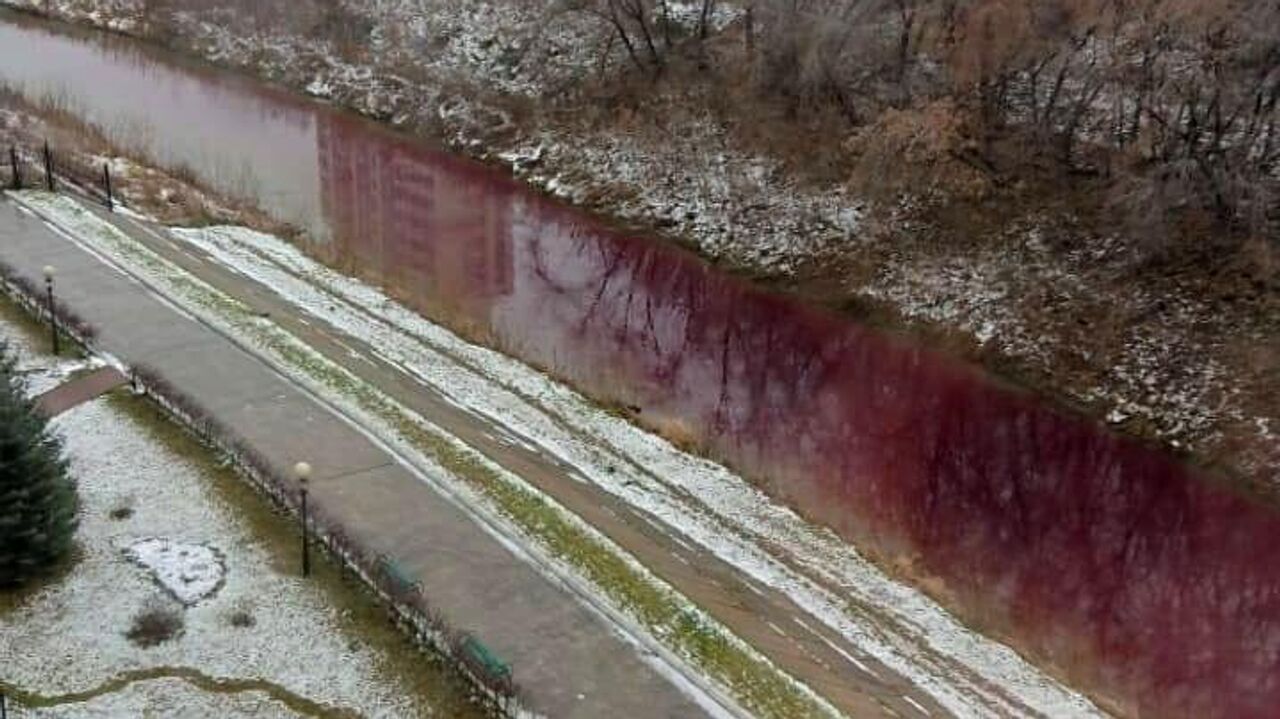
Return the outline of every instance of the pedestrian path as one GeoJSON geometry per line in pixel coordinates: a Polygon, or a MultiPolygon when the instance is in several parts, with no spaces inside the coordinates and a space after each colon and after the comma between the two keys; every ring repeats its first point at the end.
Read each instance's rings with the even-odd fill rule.
{"type": "Polygon", "coordinates": [[[69,380],[35,398],[36,411],[46,417],[51,418],[102,395],[128,382],[128,378],[114,367],[103,367],[89,373],[69,380]]]}

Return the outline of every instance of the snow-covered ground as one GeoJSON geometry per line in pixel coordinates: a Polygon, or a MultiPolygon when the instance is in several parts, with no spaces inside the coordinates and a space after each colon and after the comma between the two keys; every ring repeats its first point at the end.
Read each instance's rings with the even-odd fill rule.
{"type": "MultiPolygon", "coordinates": [[[[802,706],[806,716],[830,716],[836,712],[806,686],[777,669],[756,651],[595,529],[532,486],[416,412],[313,349],[273,321],[164,258],[66,196],[37,191],[10,193],[26,211],[44,218],[54,230],[133,277],[267,361],[286,376],[334,406],[395,451],[426,482],[455,503],[513,551],[558,583],[568,584],[597,611],[605,613],[617,626],[621,635],[638,644],[645,661],[683,685],[693,679],[703,685],[689,690],[698,701],[707,701],[709,681],[716,692],[752,698],[754,710],[802,706]],[[675,668],[685,662],[706,660],[730,659],[717,667],[675,668]],[[590,572],[609,566],[608,584],[594,582],[590,572]],[[459,456],[465,471],[455,471],[444,464],[459,456]],[[572,551],[554,542],[567,536],[575,543],[572,551]],[[702,651],[710,644],[716,652],[702,651]]],[[[707,704],[715,717],[724,712],[707,704]]]]}
{"type": "Polygon", "coordinates": [[[18,360],[14,370],[22,376],[32,397],[38,396],[60,385],[73,375],[102,367],[106,364],[101,358],[95,357],[82,358],[31,353],[26,347],[15,347],[18,360]]]}
{"type": "Polygon", "coordinates": [[[1055,370],[1065,378],[1069,367],[1082,373],[1071,394],[1091,406],[1107,407],[1106,420],[1115,426],[1137,421],[1176,448],[1208,447],[1229,441],[1228,432],[1243,431],[1257,440],[1237,468],[1264,474],[1269,462],[1280,462],[1280,435],[1268,428],[1269,419],[1253,416],[1260,408],[1227,364],[1239,360],[1249,347],[1268,343],[1266,323],[1218,313],[1203,297],[1162,295],[1137,285],[1110,296],[1098,296],[1094,275],[1115,271],[1125,260],[1116,240],[1103,238],[1060,257],[1049,251],[1038,230],[1028,226],[1022,239],[989,251],[950,254],[908,263],[887,262],[865,290],[868,296],[887,302],[907,317],[937,326],[958,328],[972,335],[977,343],[1025,359],[1038,371],[1055,370]],[[1125,319],[1142,315],[1161,318],[1144,326],[1125,319]],[[1072,307],[1089,307],[1089,312],[1072,311],[1072,307]],[[1207,333],[1188,330],[1219,327],[1207,333]]]}
{"type": "MultiPolygon", "coordinates": [[[[40,341],[45,341],[45,330],[22,324],[16,319],[0,314],[0,336],[15,361],[14,371],[23,378],[28,395],[36,397],[58,386],[75,374],[100,368],[106,363],[97,356],[82,357],[65,353],[59,357],[36,348],[40,341]],[[38,339],[33,333],[38,331],[42,334],[38,339]]],[[[16,314],[22,310],[10,306],[9,311],[16,314]]]]}
{"type": "MultiPolygon", "coordinates": [[[[435,706],[390,667],[396,659],[384,641],[370,642],[351,618],[333,604],[323,588],[293,572],[293,556],[266,543],[220,483],[239,481],[224,472],[212,473],[212,461],[180,453],[109,398],[100,398],[57,417],[52,424],[65,445],[82,504],[77,561],[68,572],[19,597],[0,616],[0,679],[20,694],[39,696],[54,706],[20,712],[17,716],[311,716],[317,708],[342,709],[366,716],[423,716],[464,706],[460,698],[435,706]],[[183,628],[172,639],[145,648],[126,636],[139,613],[152,608],[181,617],[183,628]]],[[[0,322],[0,333],[22,349],[22,332],[12,322],[0,322]]],[[[23,348],[24,363],[33,364],[35,353],[23,348]]]]}
{"type": "Polygon", "coordinates": [[[221,551],[216,546],[178,541],[163,537],[143,537],[124,548],[125,555],[137,564],[149,571],[159,586],[185,606],[190,607],[214,595],[222,586],[226,575],[225,560],[221,551]]]}

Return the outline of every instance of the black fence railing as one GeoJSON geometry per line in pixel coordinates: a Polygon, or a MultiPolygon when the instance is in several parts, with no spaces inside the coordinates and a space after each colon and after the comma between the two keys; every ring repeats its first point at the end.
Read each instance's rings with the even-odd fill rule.
{"type": "Polygon", "coordinates": [[[3,176],[3,187],[10,190],[43,189],[53,192],[63,188],[72,189],[102,204],[110,211],[114,211],[116,202],[112,186],[110,165],[104,162],[99,166],[83,159],[72,153],[57,153],[46,140],[40,147],[33,148],[14,143],[9,146],[3,176]]]}

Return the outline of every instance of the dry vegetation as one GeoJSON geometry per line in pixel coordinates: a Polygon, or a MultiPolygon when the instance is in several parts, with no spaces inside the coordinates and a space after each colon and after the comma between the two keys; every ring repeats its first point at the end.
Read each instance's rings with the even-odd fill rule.
{"type": "MultiPolygon", "coordinates": [[[[1274,251],[1280,232],[1277,163],[1280,159],[1280,4],[1228,0],[945,0],[759,0],[746,6],[733,31],[708,48],[706,20],[715,3],[704,0],[699,25],[670,27],[667,3],[638,0],[596,0],[575,4],[605,21],[637,71],[656,77],[668,72],[695,73],[737,95],[733,111],[743,116],[757,112],[762,99],[800,125],[835,113],[848,127],[809,125],[813,129],[854,136],[843,150],[877,189],[917,190],[924,176],[930,185],[972,196],[974,182],[1000,186],[1047,179],[1070,186],[1090,177],[1107,181],[1105,204],[1138,229],[1131,238],[1156,256],[1236,248],[1249,239],[1264,239],[1274,251]],[[742,93],[742,68],[748,69],[751,94],[742,93]]],[[[839,153],[838,143],[817,132],[812,149],[820,154],[839,153]]]]}
{"type": "Polygon", "coordinates": [[[281,236],[292,236],[297,230],[274,220],[250,206],[217,196],[201,183],[189,168],[159,168],[114,143],[99,130],[79,119],[68,97],[27,98],[0,83],[0,147],[4,159],[0,180],[6,188],[13,182],[8,149],[12,146],[18,152],[19,174],[25,186],[42,186],[45,180],[41,149],[46,141],[51,149],[56,177],[75,183],[98,199],[105,200],[104,173],[109,170],[115,199],[166,223],[189,226],[216,224],[244,224],[281,236]]]}
{"type": "Polygon", "coordinates": [[[1280,349],[1280,136],[1280,5],[1254,0],[556,0],[307,0],[303,2],[232,0],[56,0],[57,13],[144,36],[311,91],[391,122],[442,136],[470,152],[509,161],[520,175],[585,205],[688,243],[720,262],[812,299],[897,327],[903,326],[1132,432],[1183,448],[1263,484],[1274,484],[1280,463],[1280,349]]]}
{"type": "Polygon", "coordinates": [[[184,620],[180,611],[162,599],[153,599],[134,618],[132,624],[126,633],[127,638],[140,647],[149,648],[174,639],[182,633],[184,626],[184,620]]]}
{"type": "MultiPolygon", "coordinates": [[[[513,74],[551,74],[546,58],[572,51],[590,71],[549,84],[531,76],[538,106],[550,101],[594,111],[638,110],[692,84],[719,120],[736,125],[765,121],[785,129],[742,128],[745,135],[794,136],[797,126],[813,131],[802,148],[767,148],[840,158],[823,163],[865,169],[878,188],[918,189],[922,169],[942,187],[955,183],[970,197],[975,172],[995,188],[1049,178],[1068,185],[1089,177],[1106,179],[1106,205],[1145,230],[1133,237],[1161,255],[1179,252],[1191,235],[1221,250],[1255,237],[1277,245],[1280,136],[1280,5],[1244,0],[756,0],[734,2],[654,0],[568,0],[534,3],[510,1],[513,27],[492,27],[514,33],[503,50],[513,74]],[[555,45],[565,29],[583,46],[573,50],[555,45]],[[876,155],[910,160],[885,164],[876,155]],[[955,162],[955,173],[936,169],[955,162]]],[[[181,37],[182,18],[195,15],[249,30],[324,40],[351,61],[384,58],[404,63],[411,73],[415,53],[428,65],[434,45],[458,44],[445,27],[394,31],[385,24],[391,12],[411,17],[416,6],[449,6],[451,1],[372,3],[349,0],[290,2],[135,0],[80,2],[68,4],[115,9],[118,25],[169,44],[181,37]]]]}

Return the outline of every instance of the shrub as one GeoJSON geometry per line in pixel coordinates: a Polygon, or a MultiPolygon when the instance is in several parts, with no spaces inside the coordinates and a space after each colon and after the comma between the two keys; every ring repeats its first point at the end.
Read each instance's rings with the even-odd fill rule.
{"type": "Polygon", "coordinates": [[[256,619],[249,611],[242,609],[234,612],[229,616],[228,621],[231,626],[238,628],[250,628],[256,625],[256,619]]]}
{"type": "Polygon", "coordinates": [[[125,635],[133,643],[144,648],[152,647],[171,640],[180,635],[184,628],[184,619],[180,610],[161,600],[152,600],[134,617],[132,625],[125,635]]]}
{"type": "Polygon", "coordinates": [[[990,189],[993,180],[981,167],[981,161],[973,150],[973,132],[965,112],[952,101],[944,99],[905,109],[890,109],[881,114],[875,122],[846,140],[846,148],[857,158],[854,179],[866,195],[893,196],[905,192],[920,194],[936,191],[966,199],[981,199],[990,189]]]}

